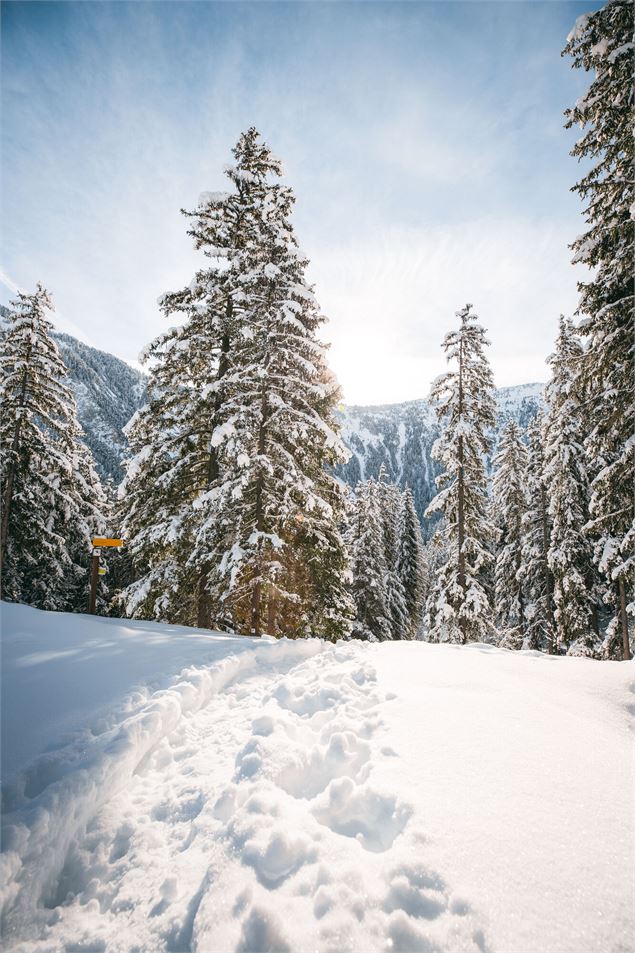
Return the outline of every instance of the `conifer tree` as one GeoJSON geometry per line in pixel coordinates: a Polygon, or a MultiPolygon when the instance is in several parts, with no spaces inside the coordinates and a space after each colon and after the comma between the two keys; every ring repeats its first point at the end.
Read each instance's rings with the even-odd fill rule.
{"type": "MultiPolygon", "coordinates": [[[[188,287],[162,296],[159,303],[166,316],[184,315],[184,323],[159,336],[142,355],[151,365],[148,402],[127,428],[132,453],[120,493],[123,523],[134,565],[134,579],[121,594],[129,613],[205,626],[230,622],[219,605],[211,602],[209,584],[215,568],[210,550],[208,527],[217,525],[216,495],[219,478],[218,448],[231,426],[223,415],[231,347],[235,341],[238,324],[251,300],[247,293],[248,252],[262,240],[262,205],[267,192],[267,177],[280,172],[280,165],[251,129],[241,137],[233,151],[235,164],[225,169],[233,191],[202,193],[196,210],[182,213],[192,221],[188,233],[207,260],[188,287]]],[[[240,333],[249,334],[249,322],[244,320],[240,333]]]]}
{"type": "Polygon", "coordinates": [[[398,487],[387,480],[385,466],[381,465],[375,490],[382,533],[383,549],[386,568],[384,583],[387,609],[392,637],[397,640],[409,637],[410,621],[404,586],[399,570],[399,536],[402,506],[402,494],[398,487]]]}
{"type": "Polygon", "coordinates": [[[372,479],[357,485],[349,533],[351,555],[352,589],[356,607],[356,612],[352,633],[355,638],[372,641],[384,641],[392,638],[391,620],[386,597],[385,582],[387,574],[383,541],[383,531],[376,482],[372,479]]]}
{"type": "Polygon", "coordinates": [[[521,559],[520,577],[526,601],[525,615],[526,621],[526,633],[523,648],[546,651],[551,655],[554,650],[553,580],[548,559],[551,537],[551,519],[549,513],[549,504],[544,473],[544,459],[542,438],[543,416],[540,412],[528,427],[528,455],[525,479],[525,508],[522,519],[522,533],[523,541],[521,559]]]}
{"type": "MultiPolygon", "coordinates": [[[[346,551],[339,525],[343,508],[343,493],[329,470],[347,454],[337,434],[333,413],[339,391],[325,364],[325,349],[316,336],[324,320],[305,276],[307,262],[299,250],[290,220],[294,194],[279,182],[282,166],[252,128],[239,141],[235,151],[237,165],[228,172],[235,185],[243,214],[228,219],[233,200],[224,195],[208,197],[193,232],[211,257],[223,257],[221,264],[198,276],[192,289],[162,300],[164,309],[180,308],[189,314],[185,330],[167,339],[168,356],[163,363],[188,362],[180,390],[182,403],[165,423],[153,424],[155,450],[165,468],[158,482],[165,498],[157,504],[163,531],[144,537],[160,549],[156,561],[161,567],[164,547],[168,550],[160,585],[176,580],[174,591],[193,591],[191,572],[200,579],[198,589],[208,603],[204,615],[242,632],[347,635],[353,608],[348,593],[346,551]],[[170,433],[170,447],[163,451],[164,433],[170,433]],[[180,549],[190,552],[185,565],[180,549]],[[196,370],[199,351],[202,371],[196,370]]],[[[156,389],[164,417],[167,394],[177,401],[179,376],[174,370],[168,386],[156,389]]],[[[147,458],[150,481],[154,467],[141,438],[135,468],[147,458]]],[[[142,595],[147,591],[143,577],[136,586],[142,595]]],[[[144,540],[143,520],[139,520],[138,540],[144,540]]]]}
{"type": "Polygon", "coordinates": [[[573,242],[574,260],[592,269],[591,279],[579,283],[581,331],[588,341],[581,371],[586,394],[585,412],[588,420],[586,439],[587,454],[598,464],[591,487],[589,532],[594,541],[595,559],[604,580],[603,596],[612,616],[604,643],[607,656],[630,658],[629,619],[634,615],[633,592],[635,573],[635,497],[632,486],[635,469],[635,403],[632,390],[635,377],[635,338],[633,334],[635,225],[634,159],[632,130],[634,9],[630,0],[610,0],[603,8],[579,18],[563,52],[573,58],[573,66],[595,73],[587,91],[567,113],[567,128],[579,124],[585,131],[572,150],[574,156],[591,161],[591,167],[574,188],[585,203],[586,231],[573,242]]]}
{"type": "Polygon", "coordinates": [[[2,505],[1,553],[3,597],[15,601],[23,601],[44,609],[83,608],[87,597],[87,569],[93,536],[100,531],[102,522],[103,492],[89,453],[82,442],[74,397],[68,384],[66,369],[51,334],[54,329],[46,313],[54,308],[48,292],[38,283],[35,293],[19,293],[11,304],[10,325],[2,341],[0,356],[0,393],[3,410],[0,432],[2,505]]]}
{"type": "Polygon", "coordinates": [[[510,648],[521,648],[525,639],[526,629],[525,602],[520,577],[523,540],[522,522],[525,510],[525,488],[527,455],[519,425],[514,421],[510,421],[502,432],[498,450],[493,462],[494,466],[493,487],[496,518],[500,535],[497,549],[495,569],[495,592],[494,605],[501,636],[501,645],[510,648]]]}
{"type": "Polygon", "coordinates": [[[407,626],[405,637],[415,639],[422,623],[424,602],[425,558],[420,523],[416,512],[413,494],[410,487],[406,487],[402,497],[402,503],[398,542],[398,558],[397,562],[398,572],[404,592],[405,603],[407,611],[407,626]]]}
{"type": "Polygon", "coordinates": [[[570,321],[561,316],[555,352],[547,359],[551,369],[551,378],[545,389],[548,407],[545,425],[545,476],[550,494],[549,513],[552,523],[548,560],[554,581],[554,596],[557,645],[560,652],[594,655],[596,638],[592,630],[593,601],[593,572],[591,546],[584,530],[589,514],[589,485],[586,454],[583,447],[584,431],[584,412],[580,391],[580,366],[583,356],[582,347],[570,321]]]}
{"type": "Polygon", "coordinates": [[[445,469],[436,481],[440,491],[428,508],[427,515],[440,511],[445,518],[448,544],[448,561],[440,572],[427,605],[429,637],[432,641],[466,642],[488,640],[492,633],[490,596],[487,585],[487,572],[493,561],[492,547],[496,533],[490,520],[485,459],[491,448],[489,433],[495,423],[492,374],[484,350],[488,342],[471,305],[466,305],[456,316],[461,320],[459,329],[446,335],[443,344],[447,359],[455,363],[456,368],[438,379],[433,386],[430,397],[437,404],[437,414],[444,429],[433,450],[433,455],[445,469]]]}

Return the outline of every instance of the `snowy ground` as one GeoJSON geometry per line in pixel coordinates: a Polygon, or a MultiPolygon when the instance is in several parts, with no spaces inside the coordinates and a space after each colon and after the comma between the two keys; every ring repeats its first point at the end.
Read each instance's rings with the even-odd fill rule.
{"type": "Polygon", "coordinates": [[[4,737],[24,739],[5,747],[4,944],[12,950],[198,951],[204,953],[286,951],[445,951],[449,953],[625,953],[634,949],[632,782],[633,754],[630,724],[635,708],[634,664],[561,659],[476,646],[465,648],[406,643],[371,645],[227,638],[172,627],[49,614],[3,605],[4,737]]]}

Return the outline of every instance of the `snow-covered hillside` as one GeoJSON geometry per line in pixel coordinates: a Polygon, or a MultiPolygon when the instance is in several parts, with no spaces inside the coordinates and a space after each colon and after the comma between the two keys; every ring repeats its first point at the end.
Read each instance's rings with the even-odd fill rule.
{"type": "MultiPolygon", "coordinates": [[[[146,376],[120,359],[109,353],[90,347],[72,336],[64,333],[56,333],[54,337],[60,349],[77,403],[78,417],[85,434],[85,441],[92,453],[100,476],[103,480],[111,478],[118,484],[123,476],[121,464],[128,444],[122,430],[145,398],[146,376]]],[[[0,305],[0,334],[6,323],[9,311],[0,305]]]]}
{"type": "Polygon", "coordinates": [[[632,884],[632,767],[633,663],[614,664],[495,649],[402,642],[377,644],[239,638],[155,624],[46,613],[3,603],[3,727],[5,738],[4,856],[5,948],[19,950],[305,951],[444,951],[448,953],[600,953],[630,950],[635,929],[632,884]]]}
{"type": "MultiPolygon", "coordinates": [[[[402,403],[378,406],[343,405],[338,412],[344,442],[351,452],[351,459],[337,470],[340,478],[353,487],[362,479],[377,475],[383,463],[389,479],[402,487],[409,485],[413,491],[417,511],[421,519],[428,504],[436,492],[434,480],[437,470],[431,456],[432,446],[439,433],[436,416],[428,401],[424,399],[402,403]]],[[[58,333],[55,337],[67,367],[78,406],[78,416],[101,477],[112,477],[117,484],[123,476],[121,464],[128,445],[122,429],[145,400],[146,376],[115,356],[88,346],[68,334],[58,333]]],[[[526,427],[542,404],[543,384],[533,383],[497,389],[495,394],[498,408],[498,430],[511,418],[526,427]]],[[[8,312],[0,305],[0,330],[8,312]]]]}
{"type": "MultiPolygon", "coordinates": [[[[412,489],[418,514],[421,520],[427,506],[436,493],[435,477],[438,472],[437,464],[432,460],[432,447],[440,432],[435,412],[427,400],[416,400],[403,403],[379,406],[343,406],[338,413],[344,441],[351,452],[351,459],[338,469],[338,475],[353,488],[361,480],[378,476],[380,466],[384,466],[389,479],[402,487],[408,486],[412,489]]],[[[509,420],[516,420],[524,429],[543,405],[543,384],[534,383],[496,389],[495,394],[497,409],[497,425],[495,437],[509,420]]]]}

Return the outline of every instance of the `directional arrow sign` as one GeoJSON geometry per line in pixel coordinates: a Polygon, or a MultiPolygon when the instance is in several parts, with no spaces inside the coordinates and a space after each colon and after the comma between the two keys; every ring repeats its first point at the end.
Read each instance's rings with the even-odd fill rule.
{"type": "Polygon", "coordinates": [[[118,548],[124,546],[124,540],[120,538],[107,538],[97,537],[92,539],[92,543],[93,547],[116,547],[118,548]]]}

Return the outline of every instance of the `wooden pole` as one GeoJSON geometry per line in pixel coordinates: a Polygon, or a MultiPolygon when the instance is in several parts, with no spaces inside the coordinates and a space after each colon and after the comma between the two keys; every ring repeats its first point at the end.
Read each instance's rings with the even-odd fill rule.
{"type": "Polygon", "coordinates": [[[618,579],[619,607],[619,616],[622,635],[622,656],[623,660],[631,660],[631,655],[629,642],[628,621],[626,607],[626,596],[623,576],[618,579]]]}
{"type": "Polygon", "coordinates": [[[89,601],[88,610],[89,614],[95,614],[96,606],[97,587],[99,576],[99,570],[100,554],[99,549],[94,549],[91,558],[90,584],[89,601]]]}

